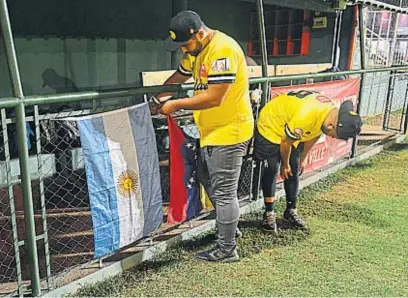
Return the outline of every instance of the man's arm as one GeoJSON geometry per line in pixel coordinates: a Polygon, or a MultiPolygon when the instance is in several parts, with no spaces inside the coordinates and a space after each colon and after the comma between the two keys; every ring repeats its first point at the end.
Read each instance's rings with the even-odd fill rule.
{"type": "Polygon", "coordinates": [[[162,106],[161,112],[165,114],[170,114],[175,111],[180,109],[195,110],[200,110],[215,107],[220,105],[224,99],[231,85],[226,83],[222,84],[210,84],[207,91],[194,96],[190,98],[186,98],[175,100],[168,101],[162,106]]]}
{"type": "Polygon", "coordinates": [[[285,139],[282,139],[280,145],[280,149],[281,161],[283,166],[288,166],[289,168],[289,163],[291,151],[291,148],[294,142],[293,140],[287,138],[283,138],[285,139]]]}
{"type": "Polygon", "coordinates": [[[319,136],[311,140],[304,142],[304,147],[301,159],[302,161],[306,160],[307,157],[311,149],[318,140],[321,137],[319,136]]]}
{"type": "MultiPolygon", "coordinates": [[[[181,84],[187,81],[191,76],[192,75],[183,74],[178,70],[176,70],[164,83],[163,85],[176,84],[181,84]]],[[[156,95],[155,97],[159,100],[162,98],[166,97],[170,97],[174,94],[171,92],[164,92],[156,95]]]]}

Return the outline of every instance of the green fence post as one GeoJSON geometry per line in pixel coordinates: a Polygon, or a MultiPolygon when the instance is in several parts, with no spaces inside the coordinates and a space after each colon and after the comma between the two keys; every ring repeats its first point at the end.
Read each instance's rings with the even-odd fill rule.
{"type": "MultiPolygon", "coordinates": [[[[259,30],[261,43],[260,46],[261,49],[262,75],[264,78],[268,78],[268,60],[266,40],[266,36],[264,19],[263,0],[256,0],[258,26],[259,30]]],[[[251,188],[252,200],[257,200],[259,195],[260,178],[261,170],[261,162],[255,162],[252,172],[251,177],[251,188]]],[[[255,115],[255,122],[258,117],[259,111],[266,103],[268,98],[269,90],[269,83],[267,79],[266,81],[262,82],[262,95],[260,105],[257,107],[255,115]]],[[[250,146],[254,143],[252,142],[250,146]]]]}
{"type": "MultiPolygon", "coordinates": [[[[364,70],[366,69],[365,42],[364,18],[363,15],[363,5],[359,3],[358,8],[359,31],[360,49],[360,53],[361,69],[364,70]]],[[[365,75],[363,72],[361,75],[360,85],[359,96],[357,106],[357,113],[360,114],[361,110],[361,105],[365,75]]],[[[358,137],[354,137],[352,145],[351,158],[355,157],[357,153],[357,149],[358,137]]]]}
{"type": "MultiPolygon", "coordinates": [[[[26,239],[25,243],[27,248],[30,266],[32,296],[38,296],[41,294],[38,258],[36,242],[36,236],[33,204],[32,197],[31,183],[28,160],[29,158],[28,153],[25,114],[24,103],[22,101],[15,107],[16,117],[16,124],[18,143],[18,148],[20,169],[24,208],[25,230],[26,239]]],[[[23,93],[16,55],[6,0],[0,0],[0,19],[9,71],[13,89],[14,96],[23,101],[23,93]]]]}
{"type": "MultiPolygon", "coordinates": [[[[256,0],[257,7],[258,23],[260,35],[261,45],[262,71],[262,76],[264,77],[268,77],[268,60],[266,40],[266,36],[264,19],[263,0],[256,0]]],[[[263,107],[266,103],[268,96],[268,83],[267,81],[262,83],[262,96],[261,105],[259,106],[263,107]]]]}

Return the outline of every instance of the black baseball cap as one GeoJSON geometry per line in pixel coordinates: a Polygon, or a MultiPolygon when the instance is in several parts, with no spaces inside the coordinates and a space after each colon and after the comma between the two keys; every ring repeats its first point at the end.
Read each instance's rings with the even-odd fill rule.
{"type": "Polygon", "coordinates": [[[340,105],[338,119],[336,132],[339,139],[347,140],[356,136],[361,132],[362,122],[361,117],[357,113],[353,111],[353,101],[347,100],[340,105]]]}
{"type": "Polygon", "coordinates": [[[202,21],[200,17],[196,12],[187,10],[179,13],[171,19],[169,27],[169,37],[164,41],[164,46],[167,51],[174,51],[187,43],[189,39],[191,39],[195,33],[197,33],[202,26],[202,21]]]}

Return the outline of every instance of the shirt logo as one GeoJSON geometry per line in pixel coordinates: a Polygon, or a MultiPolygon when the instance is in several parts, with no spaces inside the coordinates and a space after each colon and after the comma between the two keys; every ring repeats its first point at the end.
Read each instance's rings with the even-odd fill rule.
{"type": "Polygon", "coordinates": [[[301,137],[303,134],[303,130],[299,128],[295,128],[294,133],[299,137],[301,137]]]}
{"type": "Polygon", "coordinates": [[[196,83],[194,87],[194,90],[197,91],[203,91],[208,90],[208,84],[200,82],[201,83],[196,83]]]}
{"type": "Polygon", "coordinates": [[[226,72],[230,70],[230,63],[229,58],[221,58],[223,59],[218,59],[212,63],[211,70],[213,72],[226,72]]]}
{"type": "Polygon", "coordinates": [[[208,73],[206,69],[205,64],[202,64],[200,71],[200,77],[208,77],[208,73]]]}

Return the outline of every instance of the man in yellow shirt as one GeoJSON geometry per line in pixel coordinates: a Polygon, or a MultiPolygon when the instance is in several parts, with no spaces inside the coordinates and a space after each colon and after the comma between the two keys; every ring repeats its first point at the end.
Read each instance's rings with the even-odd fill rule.
{"type": "MultiPolygon", "coordinates": [[[[332,104],[330,98],[317,92],[309,91],[293,91],[276,97],[266,104],[260,113],[254,138],[254,156],[258,163],[265,162],[265,166],[262,170],[261,183],[265,205],[265,211],[262,224],[264,231],[277,232],[276,217],[274,209],[276,182],[280,165],[280,174],[284,182],[284,188],[286,196],[286,209],[283,218],[298,228],[305,228],[306,224],[297,211],[297,199],[299,187],[299,177],[305,168],[308,154],[310,150],[323,133],[332,138],[348,140],[360,133],[362,122],[361,117],[353,111],[353,103],[349,100],[342,103],[339,108],[332,104]]],[[[256,176],[255,181],[260,180],[256,176]]]]}
{"type": "Polygon", "coordinates": [[[200,152],[204,173],[200,175],[207,192],[215,207],[217,217],[218,243],[214,248],[199,254],[198,258],[208,261],[230,262],[239,260],[236,248],[235,234],[239,217],[239,207],[237,195],[238,182],[242,163],[250,140],[253,135],[254,123],[249,96],[249,90],[248,71],[243,51],[235,40],[221,31],[208,28],[197,13],[190,11],[182,11],[171,20],[169,28],[169,36],[165,43],[166,50],[173,51],[179,49],[183,52],[184,56],[177,71],[166,80],[165,84],[180,83],[185,82],[189,77],[193,76],[195,84],[193,97],[166,101],[162,103],[160,99],[170,94],[163,93],[156,96],[154,100],[160,104],[162,113],[169,114],[177,110],[183,109],[194,110],[194,119],[200,135],[200,152]]]}

